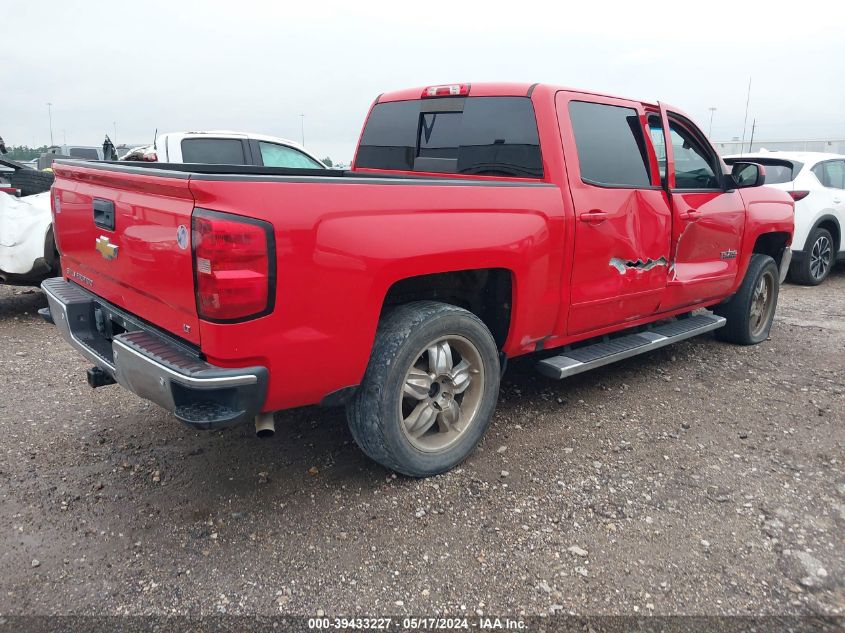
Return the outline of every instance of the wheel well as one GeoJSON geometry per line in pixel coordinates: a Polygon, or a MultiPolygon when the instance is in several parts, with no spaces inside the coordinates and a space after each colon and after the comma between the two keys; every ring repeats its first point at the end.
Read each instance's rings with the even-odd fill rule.
{"type": "Polygon", "coordinates": [[[512,305],[512,275],[508,269],[492,268],[455,271],[417,276],[398,281],[391,286],[385,298],[382,313],[391,307],[413,301],[424,300],[434,300],[458,306],[468,310],[480,318],[490,330],[497,345],[501,349],[507,337],[510,324],[512,305]]]}
{"type": "Polygon", "coordinates": [[[45,237],[44,258],[46,263],[50,268],[50,272],[58,274],[60,270],[60,255],[55,242],[52,224],[51,224],[47,231],[45,237]]]}
{"type": "Polygon", "coordinates": [[[779,267],[789,238],[789,234],[781,232],[772,232],[760,235],[757,239],[754,245],[753,252],[768,255],[773,258],[779,267]]]}
{"type": "Polygon", "coordinates": [[[834,256],[840,250],[841,238],[839,225],[831,218],[826,218],[818,224],[816,228],[823,228],[829,231],[833,238],[835,250],[834,251],[834,256]]]}

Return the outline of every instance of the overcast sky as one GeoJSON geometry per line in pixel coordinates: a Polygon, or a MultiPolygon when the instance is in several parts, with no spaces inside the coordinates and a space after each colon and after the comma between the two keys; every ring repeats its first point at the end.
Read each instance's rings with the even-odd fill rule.
{"type": "Polygon", "coordinates": [[[504,80],[549,83],[671,103],[690,113],[707,132],[711,107],[716,107],[712,136],[716,141],[742,136],[748,80],[752,77],[748,132],[756,116],[758,139],[845,137],[844,9],[841,2],[737,0],[729,3],[657,2],[467,2],[462,0],[411,2],[325,1],[293,2],[146,0],[136,2],[3,0],[0,10],[0,133],[8,145],[49,143],[48,102],[52,102],[54,142],[97,144],[117,126],[117,143],[150,143],[155,132],[218,129],[259,132],[299,140],[303,112],[306,146],[319,155],[349,162],[368,107],[378,93],[405,87],[443,83],[504,80]]]}

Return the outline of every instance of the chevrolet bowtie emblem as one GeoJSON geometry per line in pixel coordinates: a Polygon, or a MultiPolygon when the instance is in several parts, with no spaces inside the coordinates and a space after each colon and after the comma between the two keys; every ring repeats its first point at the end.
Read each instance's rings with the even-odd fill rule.
{"type": "Polygon", "coordinates": [[[104,236],[101,236],[96,239],[95,249],[101,254],[104,259],[109,260],[117,259],[118,251],[118,246],[111,244],[108,237],[104,236]]]}

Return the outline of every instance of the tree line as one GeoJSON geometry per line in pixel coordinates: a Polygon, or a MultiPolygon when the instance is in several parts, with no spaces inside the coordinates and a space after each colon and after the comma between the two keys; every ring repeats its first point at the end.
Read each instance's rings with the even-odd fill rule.
{"type": "Polygon", "coordinates": [[[7,146],[8,153],[3,156],[6,158],[17,161],[23,161],[37,159],[43,153],[47,152],[49,146],[46,145],[39,147],[32,148],[24,145],[19,145],[17,146],[7,146]]]}

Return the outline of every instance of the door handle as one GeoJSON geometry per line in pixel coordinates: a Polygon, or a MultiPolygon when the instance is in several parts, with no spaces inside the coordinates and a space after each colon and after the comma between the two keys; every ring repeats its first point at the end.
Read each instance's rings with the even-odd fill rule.
{"type": "Polygon", "coordinates": [[[696,209],[688,209],[682,216],[684,220],[691,221],[697,221],[701,216],[701,212],[696,209]]]}
{"type": "Polygon", "coordinates": [[[93,218],[95,226],[111,231],[115,231],[115,211],[113,202],[103,199],[93,198],[93,218]]]}
{"type": "Polygon", "coordinates": [[[583,222],[595,225],[600,224],[607,220],[608,215],[606,212],[596,209],[594,209],[587,212],[581,213],[578,218],[583,222]]]}

